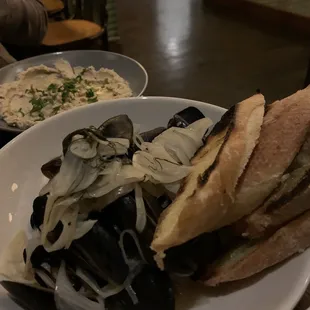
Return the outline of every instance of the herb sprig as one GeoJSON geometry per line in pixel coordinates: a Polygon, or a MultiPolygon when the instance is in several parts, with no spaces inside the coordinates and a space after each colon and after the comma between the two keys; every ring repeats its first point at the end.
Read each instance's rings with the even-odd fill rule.
{"type": "Polygon", "coordinates": [[[92,103],[98,101],[97,96],[95,94],[94,90],[91,88],[89,88],[88,90],[87,88],[86,95],[88,103],[92,103]]]}
{"type": "MultiPolygon", "coordinates": [[[[64,103],[70,102],[74,99],[75,95],[78,91],[78,86],[83,80],[83,74],[89,69],[85,68],[81,72],[80,74],[73,78],[66,78],[61,86],[52,82],[45,90],[36,89],[32,86],[24,92],[31,95],[30,101],[32,108],[28,114],[32,115],[36,112],[40,120],[45,119],[42,109],[50,104],[52,105],[56,103],[57,97],[60,96],[61,100],[61,104],[66,104],[64,103]]],[[[97,97],[93,88],[88,88],[85,93],[88,103],[92,103],[98,101],[97,97]]],[[[62,106],[58,105],[53,108],[53,114],[57,114],[61,107],[62,106]]],[[[19,112],[24,116],[26,115],[20,108],[19,112]]],[[[88,81],[84,80],[85,84],[89,85],[88,81]]]]}

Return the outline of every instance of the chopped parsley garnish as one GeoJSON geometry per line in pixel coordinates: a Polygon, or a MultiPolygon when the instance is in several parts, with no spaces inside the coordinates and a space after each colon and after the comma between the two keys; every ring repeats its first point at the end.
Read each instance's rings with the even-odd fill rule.
{"type": "Polygon", "coordinates": [[[42,98],[38,98],[34,96],[29,102],[32,104],[32,108],[30,112],[30,114],[34,113],[35,112],[41,111],[45,106],[46,104],[46,100],[42,98]]]}
{"type": "Polygon", "coordinates": [[[97,96],[95,94],[94,90],[91,88],[89,88],[88,90],[87,88],[86,95],[88,103],[92,103],[98,101],[97,96]]]}
{"type": "MultiPolygon", "coordinates": [[[[89,85],[89,81],[83,80],[83,74],[89,69],[85,67],[80,74],[73,78],[69,78],[65,79],[61,85],[55,83],[51,83],[47,88],[43,90],[39,89],[34,89],[32,85],[30,88],[25,90],[25,94],[26,93],[32,96],[29,101],[32,105],[32,108],[29,114],[37,113],[40,119],[41,120],[45,119],[42,109],[48,105],[59,104],[57,101],[57,97],[61,100],[61,104],[64,104],[73,100],[75,96],[79,89],[77,88],[79,84],[83,81],[86,85],[89,85]]],[[[98,101],[95,91],[91,88],[88,88],[85,93],[88,103],[90,103],[98,101]]],[[[52,108],[53,114],[57,114],[61,106],[57,106],[52,108]]],[[[24,112],[20,109],[19,112],[24,116],[24,112]]]]}
{"type": "Polygon", "coordinates": [[[97,97],[92,97],[94,98],[89,98],[87,99],[88,103],[93,103],[98,101],[97,97]]]}
{"type": "Polygon", "coordinates": [[[53,83],[49,85],[47,89],[47,91],[49,91],[53,93],[57,92],[58,89],[58,85],[53,83]]]}
{"type": "Polygon", "coordinates": [[[95,95],[95,94],[92,88],[91,88],[87,90],[86,93],[86,97],[89,98],[96,96],[95,95]]]}
{"type": "Polygon", "coordinates": [[[77,78],[72,78],[74,79],[66,79],[62,86],[60,86],[57,91],[61,93],[62,103],[66,103],[67,101],[71,101],[71,94],[73,95],[77,92],[76,85],[79,82],[77,78]]]}

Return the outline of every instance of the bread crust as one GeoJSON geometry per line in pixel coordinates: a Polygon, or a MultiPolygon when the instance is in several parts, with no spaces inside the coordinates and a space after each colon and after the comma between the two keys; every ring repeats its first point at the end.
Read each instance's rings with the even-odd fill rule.
{"type": "Polygon", "coordinates": [[[265,200],[280,183],[283,175],[291,164],[301,148],[306,139],[310,124],[310,89],[305,89],[294,94],[280,101],[277,101],[270,105],[264,119],[260,135],[259,141],[252,155],[247,167],[238,184],[235,206],[232,210],[231,219],[238,220],[243,216],[251,213],[260,206],[265,200]]]}
{"type": "Polygon", "coordinates": [[[280,227],[304,212],[310,209],[309,198],[310,200],[310,166],[308,165],[307,167],[299,168],[287,176],[287,182],[279,189],[257,210],[247,217],[236,224],[236,230],[239,231],[238,226],[245,227],[242,231],[242,235],[250,239],[255,239],[263,237],[273,232],[280,227]],[[286,183],[292,183],[293,187],[289,191],[281,193],[281,189],[292,185],[286,183]],[[299,183],[295,184],[295,179],[299,183]]]}
{"type": "Polygon", "coordinates": [[[310,246],[310,211],[308,211],[298,218],[280,229],[268,239],[248,248],[244,251],[244,255],[239,255],[239,258],[235,259],[230,259],[213,266],[212,275],[205,275],[201,280],[206,286],[216,286],[222,283],[234,281],[246,278],[258,273],[267,268],[273,266],[282,261],[289,258],[296,253],[303,251],[310,246]]]}
{"type": "Polygon", "coordinates": [[[254,239],[260,238],[273,231],[277,228],[299,215],[310,208],[310,206],[307,202],[307,198],[309,190],[308,188],[310,181],[310,135],[308,131],[306,139],[299,152],[290,166],[282,177],[280,183],[274,191],[267,198],[262,205],[251,214],[234,224],[235,231],[247,238],[254,239]]]}
{"type": "MultiPolygon", "coordinates": [[[[207,231],[211,231],[221,226],[226,214],[234,199],[236,185],[258,140],[259,134],[263,120],[265,100],[263,96],[259,94],[249,98],[237,104],[233,110],[230,110],[230,120],[224,128],[215,134],[211,136],[205,147],[197,154],[193,160],[193,168],[191,173],[184,181],[174,201],[162,214],[159,221],[151,248],[158,253],[157,258],[159,262],[163,257],[162,253],[169,248],[183,243],[207,231]],[[210,146],[213,141],[214,144],[210,146]]],[[[228,119],[227,115],[222,119],[228,119]]]]}

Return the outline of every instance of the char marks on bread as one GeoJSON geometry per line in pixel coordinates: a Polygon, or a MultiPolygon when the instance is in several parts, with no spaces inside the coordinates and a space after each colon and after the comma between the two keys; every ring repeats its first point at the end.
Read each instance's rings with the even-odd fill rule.
{"type": "Polygon", "coordinates": [[[275,102],[269,106],[266,114],[264,120],[260,134],[259,142],[244,173],[240,179],[237,191],[235,206],[232,210],[231,219],[225,224],[229,224],[252,212],[257,209],[280,183],[283,175],[292,163],[306,139],[310,123],[310,89],[304,89],[282,100],[275,102]]]}
{"type": "Polygon", "coordinates": [[[298,216],[310,208],[310,204],[308,202],[310,198],[310,190],[309,186],[310,182],[310,135],[308,131],[307,137],[296,157],[290,166],[281,178],[280,184],[276,188],[267,198],[262,205],[251,214],[245,217],[238,222],[234,224],[235,230],[244,236],[251,239],[255,239],[263,237],[276,230],[277,228],[298,216]]]}
{"type": "Polygon", "coordinates": [[[205,232],[215,230],[227,222],[227,217],[235,199],[235,193],[239,178],[244,170],[258,140],[264,115],[265,100],[263,96],[258,94],[239,103],[225,115],[217,126],[215,126],[205,145],[198,153],[192,161],[193,165],[191,172],[184,181],[174,201],[161,215],[151,247],[157,253],[157,260],[162,268],[162,259],[164,255],[164,251],[174,246],[179,245],[205,232]]]}

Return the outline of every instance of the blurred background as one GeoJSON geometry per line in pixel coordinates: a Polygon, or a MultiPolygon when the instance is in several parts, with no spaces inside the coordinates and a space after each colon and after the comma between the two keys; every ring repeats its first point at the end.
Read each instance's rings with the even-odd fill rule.
{"type": "Polygon", "coordinates": [[[207,102],[227,108],[239,101],[261,90],[269,103],[277,99],[282,98],[304,87],[309,81],[308,65],[310,53],[310,2],[306,0],[136,0],[42,0],[48,14],[48,29],[40,46],[22,48],[2,42],[11,54],[17,60],[40,54],[57,51],[77,49],[100,49],[122,53],[135,59],[143,65],[149,74],[149,83],[145,95],[171,96],[188,98],[207,102]]]}
{"type": "Polygon", "coordinates": [[[149,85],[145,95],[176,96],[205,101],[224,107],[228,107],[259,90],[264,93],[268,102],[281,98],[303,87],[306,78],[310,51],[310,2],[306,0],[156,0],[149,1],[143,0],[42,0],[48,12],[49,18],[48,30],[40,47],[21,48],[10,45],[6,46],[13,56],[18,59],[53,51],[77,49],[101,49],[123,53],[141,62],[149,74],[149,85]]]}

